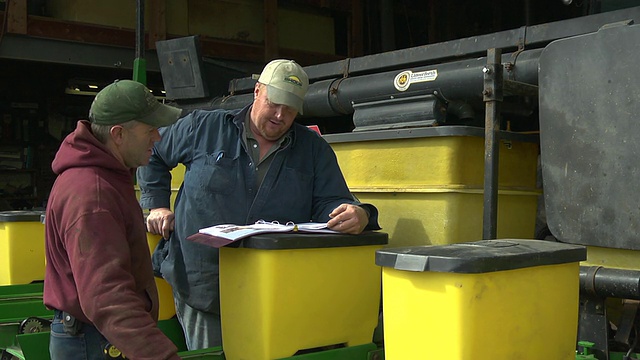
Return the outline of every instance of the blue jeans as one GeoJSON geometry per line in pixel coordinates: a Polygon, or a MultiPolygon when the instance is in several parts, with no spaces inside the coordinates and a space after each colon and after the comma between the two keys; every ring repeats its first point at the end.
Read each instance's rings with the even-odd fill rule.
{"type": "Polygon", "coordinates": [[[188,350],[194,350],[210,348],[222,345],[221,328],[221,320],[219,314],[200,311],[188,305],[184,302],[178,299],[174,293],[174,299],[176,307],[176,316],[182,326],[185,337],[186,344],[188,350]]]}
{"type": "Polygon", "coordinates": [[[77,334],[73,335],[66,332],[62,320],[62,312],[55,310],[54,317],[51,326],[49,351],[51,360],[104,360],[104,355],[103,350],[108,342],[104,336],[101,335],[95,327],[89,324],[83,323],[77,334]]]}

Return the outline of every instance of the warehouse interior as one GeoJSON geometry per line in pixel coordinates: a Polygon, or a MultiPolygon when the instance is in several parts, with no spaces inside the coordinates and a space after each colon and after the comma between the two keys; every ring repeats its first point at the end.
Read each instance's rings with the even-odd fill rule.
{"type": "Polygon", "coordinates": [[[76,121],[86,118],[93,97],[100,88],[116,79],[132,78],[135,59],[143,58],[145,62],[146,84],[160,100],[167,100],[155,45],[159,41],[196,35],[199,40],[205,79],[211,97],[227,95],[229,80],[256,74],[269,59],[281,57],[294,59],[304,66],[416,47],[567,19],[640,5],[640,0],[519,0],[515,1],[461,0],[440,1],[434,0],[179,0],[115,0],[107,2],[95,0],[1,0],[0,5],[0,140],[0,211],[43,208],[55,177],[49,166],[61,141],[75,126],[76,121]],[[145,29],[142,38],[144,52],[140,49],[139,25],[145,29]]]}

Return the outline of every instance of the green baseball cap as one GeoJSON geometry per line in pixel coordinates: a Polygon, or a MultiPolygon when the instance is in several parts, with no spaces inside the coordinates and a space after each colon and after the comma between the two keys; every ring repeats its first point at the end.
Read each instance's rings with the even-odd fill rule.
{"type": "Polygon", "coordinates": [[[94,99],[89,112],[89,118],[92,123],[103,125],[115,125],[124,123],[133,120],[139,121],[158,128],[175,123],[180,116],[182,111],[181,109],[160,103],[151,93],[149,89],[141,83],[130,80],[118,80],[107,86],[98,93],[94,99]]]}
{"type": "Polygon", "coordinates": [[[303,100],[309,86],[309,81],[308,76],[299,64],[292,60],[286,60],[280,59],[268,62],[257,81],[267,86],[267,97],[271,103],[286,105],[295,109],[301,114],[303,114],[303,100]]]}

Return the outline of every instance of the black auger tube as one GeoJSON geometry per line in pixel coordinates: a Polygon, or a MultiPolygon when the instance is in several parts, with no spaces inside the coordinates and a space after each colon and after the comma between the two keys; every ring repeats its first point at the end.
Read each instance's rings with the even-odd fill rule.
{"type": "Polygon", "coordinates": [[[596,295],[600,297],[609,297],[625,299],[640,300],[640,270],[617,269],[598,266],[580,266],[580,291],[585,294],[590,295],[596,295]]]}
{"type": "MultiPolygon", "coordinates": [[[[304,102],[304,116],[311,117],[330,117],[354,114],[353,104],[377,100],[392,99],[398,97],[422,95],[434,95],[445,100],[473,100],[482,101],[483,81],[483,69],[486,65],[486,57],[473,58],[446,63],[422,66],[405,69],[417,73],[432,71],[437,75],[430,81],[423,81],[410,84],[406,91],[399,91],[395,86],[395,78],[403,71],[397,70],[351,77],[321,80],[311,83],[304,102]]],[[[542,49],[535,49],[522,52],[517,55],[507,53],[503,57],[504,61],[515,65],[504,70],[504,79],[513,80],[537,86],[538,62],[542,49]]],[[[253,100],[252,94],[238,94],[215,100],[206,106],[229,109],[242,107],[253,100]]]]}

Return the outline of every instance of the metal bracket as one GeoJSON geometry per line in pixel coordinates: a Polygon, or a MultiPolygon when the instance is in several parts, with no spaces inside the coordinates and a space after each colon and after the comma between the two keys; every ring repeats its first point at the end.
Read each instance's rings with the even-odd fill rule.
{"type": "Polygon", "coordinates": [[[635,300],[623,299],[623,309],[621,319],[616,333],[614,339],[615,341],[626,345],[631,347],[631,333],[634,327],[639,305],[640,307],[640,301],[635,300]]]}
{"type": "Polygon", "coordinates": [[[579,321],[578,332],[578,341],[586,340],[594,343],[592,351],[596,358],[600,360],[609,360],[608,333],[609,327],[608,323],[605,303],[605,299],[600,297],[581,294],[580,299],[579,321]]]}
{"type": "Polygon", "coordinates": [[[384,349],[381,348],[381,349],[374,350],[369,352],[367,355],[367,360],[383,360],[385,359],[384,354],[384,349]]]}
{"type": "Polygon", "coordinates": [[[600,27],[598,31],[616,27],[621,26],[628,26],[634,24],[634,21],[631,19],[627,19],[629,20],[625,20],[617,22],[606,24],[600,27]]]}
{"type": "Polygon", "coordinates": [[[342,71],[343,69],[343,75],[342,73],[343,78],[345,78],[349,77],[350,66],[350,62],[351,58],[346,58],[343,63],[344,65],[342,71]]]}

